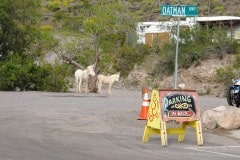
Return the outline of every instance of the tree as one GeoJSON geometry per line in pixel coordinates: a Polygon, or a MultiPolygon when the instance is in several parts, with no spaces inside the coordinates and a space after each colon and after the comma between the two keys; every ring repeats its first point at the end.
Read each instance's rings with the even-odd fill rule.
{"type": "MultiPolygon", "coordinates": [[[[60,38],[58,38],[59,45],[55,46],[54,51],[61,59],[67,63],[71,64],[76,67],[82,69],[86,68],[83,66],[85,66],[89,65],[83,62],[84,65],[82,65],[74,60],[77,58],[75,57],[80,56],[84,56],[82,53],[85,51],[83,50],[89,47],[88,43],[89,45],[88,39],[81,39],[73,37],[67,37],[64,39],[62,37],[60,38]],[[64,40],[60,40],[62,39],[64,40]]],[[[88,56],[89,55],[84,55],[86,56],[88,56]]]]}
{"type": "Polygon", "coordinates": [[[0,90],[15,90],[15,88],[22,90],[54,91],[66,91],[70,85],[69,79],[66,79],[67,75],[69,75],[69,71],[67,67],[60,63],[55,63],[54,65],[47,63],[43,60],[41,60],[42,52],[43,48],[46,49],[54,44],[55,44],[50,33],[43,30],[39,27],[40,17],[38,10],[39,9],[41,0],[23,0],[19,1],[13,0],[1,0],[0,3],[0,90]]]}
{"type": "Polygon", "coordinates": [[[0,49],[0,53],[3,59],[7,56],[9,52],[17,53],[22,54],[31,44],[34,40],[37,33],[36,30],[36,25],[39,19],[39,14],[37,10],[40,5],[41,0],[33,0],[35,1],[29,0],[18,1],[14,0],[1,0],[0,3],[0,45],[1,43],[0,49]]]}
{"type": "MultiPolygon", "coordinates": [[[[135,29],[135,21],[129,12],[124,2],[119,1],[109,2],[101,0],[102,1],[91,1],[86,0],[82,1],[73,7],[69,7],[70,12],[68,15],[65,11],[64,27],[68,28],[68,24],[72,29],[72,23],[68,23],[69,21],[74,20],[79,20],[79,26],[73,29],[81,36],[75,37],[79,45],[67,45],[71,47],[59,47],[63,49],[58,50],[58,54],[61,55],[60,57],[69,63],[81,68],[94,63],[96,66],[98,62],[98,68],[107,68],[109,71],[109,62],[113,61],[114,57],[107,54],[110,53],[116,53],[117,48],[121,46],[125,43],[125,39],[127,32],[135,29]],[[83,42],[81,44],[78,42],[83,42]],[[91,59],[90,61],[89,56],[91,59]]],[[[91,83],[91,77],[89,81],[91,83]]],[[[63,8],[62,10],[67,10],[63,8]]],[[[97,68],[96,72],[99,70],[97,68]]],[[[92,82],[94,83],[94,79],[92,82]]]]}
{"type": "Polygon", "coordinates": [[[128,10],[127,2],[119,1],[105,1],[107,0],[94,1],[84,0],[67,7],[63,8],[57,13],[61,13],[65,15],[61,17],[63,18],[57,20],[62,20],[64,28],[69,28],[79,34],[78,38],[91,40],[84,43],[89,47],[83,50],[75,56],[74,60],[78,62],[83,62],[83,53],[86,54],[91,55],[92,59],[91,63],[96,62],[99,58],[103,58],[103,62],[98,66],[104,67],[108,60],[114,57],[109,57],[108,53],[115,53],[117,48],[125,43],[125,38],[127,33],[131,30],[135,30],[135,21],[133,17],[128,10]],[[73,27],[75,23],[78,23],[77,27],[73,27]]]}
{"type": "Polygon", "coordinates": [[[127,8],[127,7],[124,6],[124,2],[115,2],[109,3],[102,1],[98,3],[92,8],[92,12],[89,17],[86,18],[84,22],[84,31],[88,33],[92,38],[93,42],[92,42],[94,47],[93,47],[96,57],[99,57],[101,49],[102,50],[106,52],[114,52],[115,49],[120,46],[124,44],[126,34],[130,31],[135,30],[135,21],[134,19],[129,12],[127,8]],[[104,45],[107,41],[108,45],[104,45]]]}

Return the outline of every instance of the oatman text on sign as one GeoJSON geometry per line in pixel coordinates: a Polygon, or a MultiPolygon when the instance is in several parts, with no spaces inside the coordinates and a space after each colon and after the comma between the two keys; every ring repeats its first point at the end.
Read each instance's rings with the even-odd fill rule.
{"type": "Polygon", "coordinates": [[[198,14],[198,7],[194,5],[190,6],[182,5],[162,5],[161,8],[161,15],[166,16],[197,16],[198,14]]]}

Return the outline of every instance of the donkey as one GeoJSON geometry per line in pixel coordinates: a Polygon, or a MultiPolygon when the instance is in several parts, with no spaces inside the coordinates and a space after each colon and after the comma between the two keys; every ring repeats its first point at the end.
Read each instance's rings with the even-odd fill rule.
{"type": "Polygon", "coordinates": [[[75,72],[75,79],[77,86],[77,92],[80,93],[81,93],[81,86],[84,82],[85,83],[86,91],[87,93],[88,91],[88,79],[89,75],[95,76],[94,67],[94,65],[92,65],[88,66],[85,70],[77,69],[75,72]]]}
{"type": "Polygon", "coordinates": [[[120,73],[118,73],[108,76],[106,76],[102,74],[100,74],[97,76],[97,80],[98,92],[101,93],[102,84],[108,84],[108,94],[111,94],[111,89],[112,85],[115,81],[119,81],[120,75],[120,73]]]}

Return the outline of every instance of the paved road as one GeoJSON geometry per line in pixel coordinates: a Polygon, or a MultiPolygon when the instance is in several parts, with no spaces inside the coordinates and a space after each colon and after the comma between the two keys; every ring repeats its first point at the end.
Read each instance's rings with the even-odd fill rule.
{"type": "MultiPolygon", "coordinates": [[[[186,160],[199,160],[206,159],[217,160],[240,159],[240,139],[231,136],[228,132],[204,130],[204,146],[198,146],[196,140],[195,132],[189,128],[183,143],[177,142],[177,136],[173,135],[168,135],[168,146],[163,148],[160,144],[160,136],[151,136],[148,143],[141,142],[145,121],[137,121],[142,103],[142,99],[141,91],[135,91],[120,89],[114,89],[111,96],[105,94],[106,92],[101,95],[93,93],[84,93],[80,95],[73,92],[65,93],[31,92],[0,92],[0,160],[114,160],[125,160],[129,159],[146,160],[157,160],[162,159],[171,160],[180,158],[186,160]]],[[[199,97],[201,111],[221,105],[227,105],[226,100],[224,99],[212,97],[199,97]]]]}

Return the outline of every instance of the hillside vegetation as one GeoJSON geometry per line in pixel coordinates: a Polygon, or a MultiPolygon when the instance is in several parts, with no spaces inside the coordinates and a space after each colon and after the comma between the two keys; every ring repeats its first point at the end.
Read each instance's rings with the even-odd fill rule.
{"type": "MultiPolygon", "coordinates": [[[[172,17],[165,17],[160,15],[160,6],[163,4],[177,4],[178,1],[160,0],[131,0],[127,1],[99,0],[37,0],[35,1],[27,0],[21,3],[11,0],[4,0],[0,2],[1,6],[0,15],[0,38],[1,46],[0,51],[1,55],[0,60],[1,69],[0,90],[14,90],[17,86],[22,90],[66,91],[72,85],[68,78],[73,76],[73,72],[77,67],[70,64],[78,63],[83,68],[90,64],[97,62],[97,68],[98,72],[108,74],[117,72],[121,72],[122,81],[127,85],[136,85],[141,86],[145,85],[153,87],[160,87],[160,83],[164,78],[173,74],[174,69],[175,41],[172,41],[161,49],[157,42],[154,46],[149,48],[142,44],[136,44],[136,38],[135,31],[136,23],[140,21],[151,21],[168,20],[172,17]],[[54,53],[61,59],[54,64],[49,64],[44,60],[45,54],[54,53]],[[133,73],[139,69],[142,71],[137,77],[133,77],[133,73]],[[20,73],[14,71],[22,69],[20,73]]],[[[215,57],[220,61],[227,55],[231,54],[236,56],[239,52],[238,45],[236,41],[226,36],[226,31],[222,28],[213,28],[208,30],[199,26],[192,30],[185,28],[181,28],[180,36],[185,42],[180,44],[179,53],[179,69],[186,69],[193,66],[199,66],[203,60],[215,57]],[[217,41],[212,41],[213,37],[217,41]]],[[[238,11],[240,7],[240,2],[237,0],[230,1],[222,0],[181,0],[180,3],[185,4],[198,5],[199,9],[199,16],[228,15],[240,16],[238,11]]],[[[238,66],[230,66],[231,76],[221,80],[222,75],[230,71],[223,68],[218,71],[215,80],[224,85],[229,82],[229,79],[238,75],[236,71],[238,66]]]]}

